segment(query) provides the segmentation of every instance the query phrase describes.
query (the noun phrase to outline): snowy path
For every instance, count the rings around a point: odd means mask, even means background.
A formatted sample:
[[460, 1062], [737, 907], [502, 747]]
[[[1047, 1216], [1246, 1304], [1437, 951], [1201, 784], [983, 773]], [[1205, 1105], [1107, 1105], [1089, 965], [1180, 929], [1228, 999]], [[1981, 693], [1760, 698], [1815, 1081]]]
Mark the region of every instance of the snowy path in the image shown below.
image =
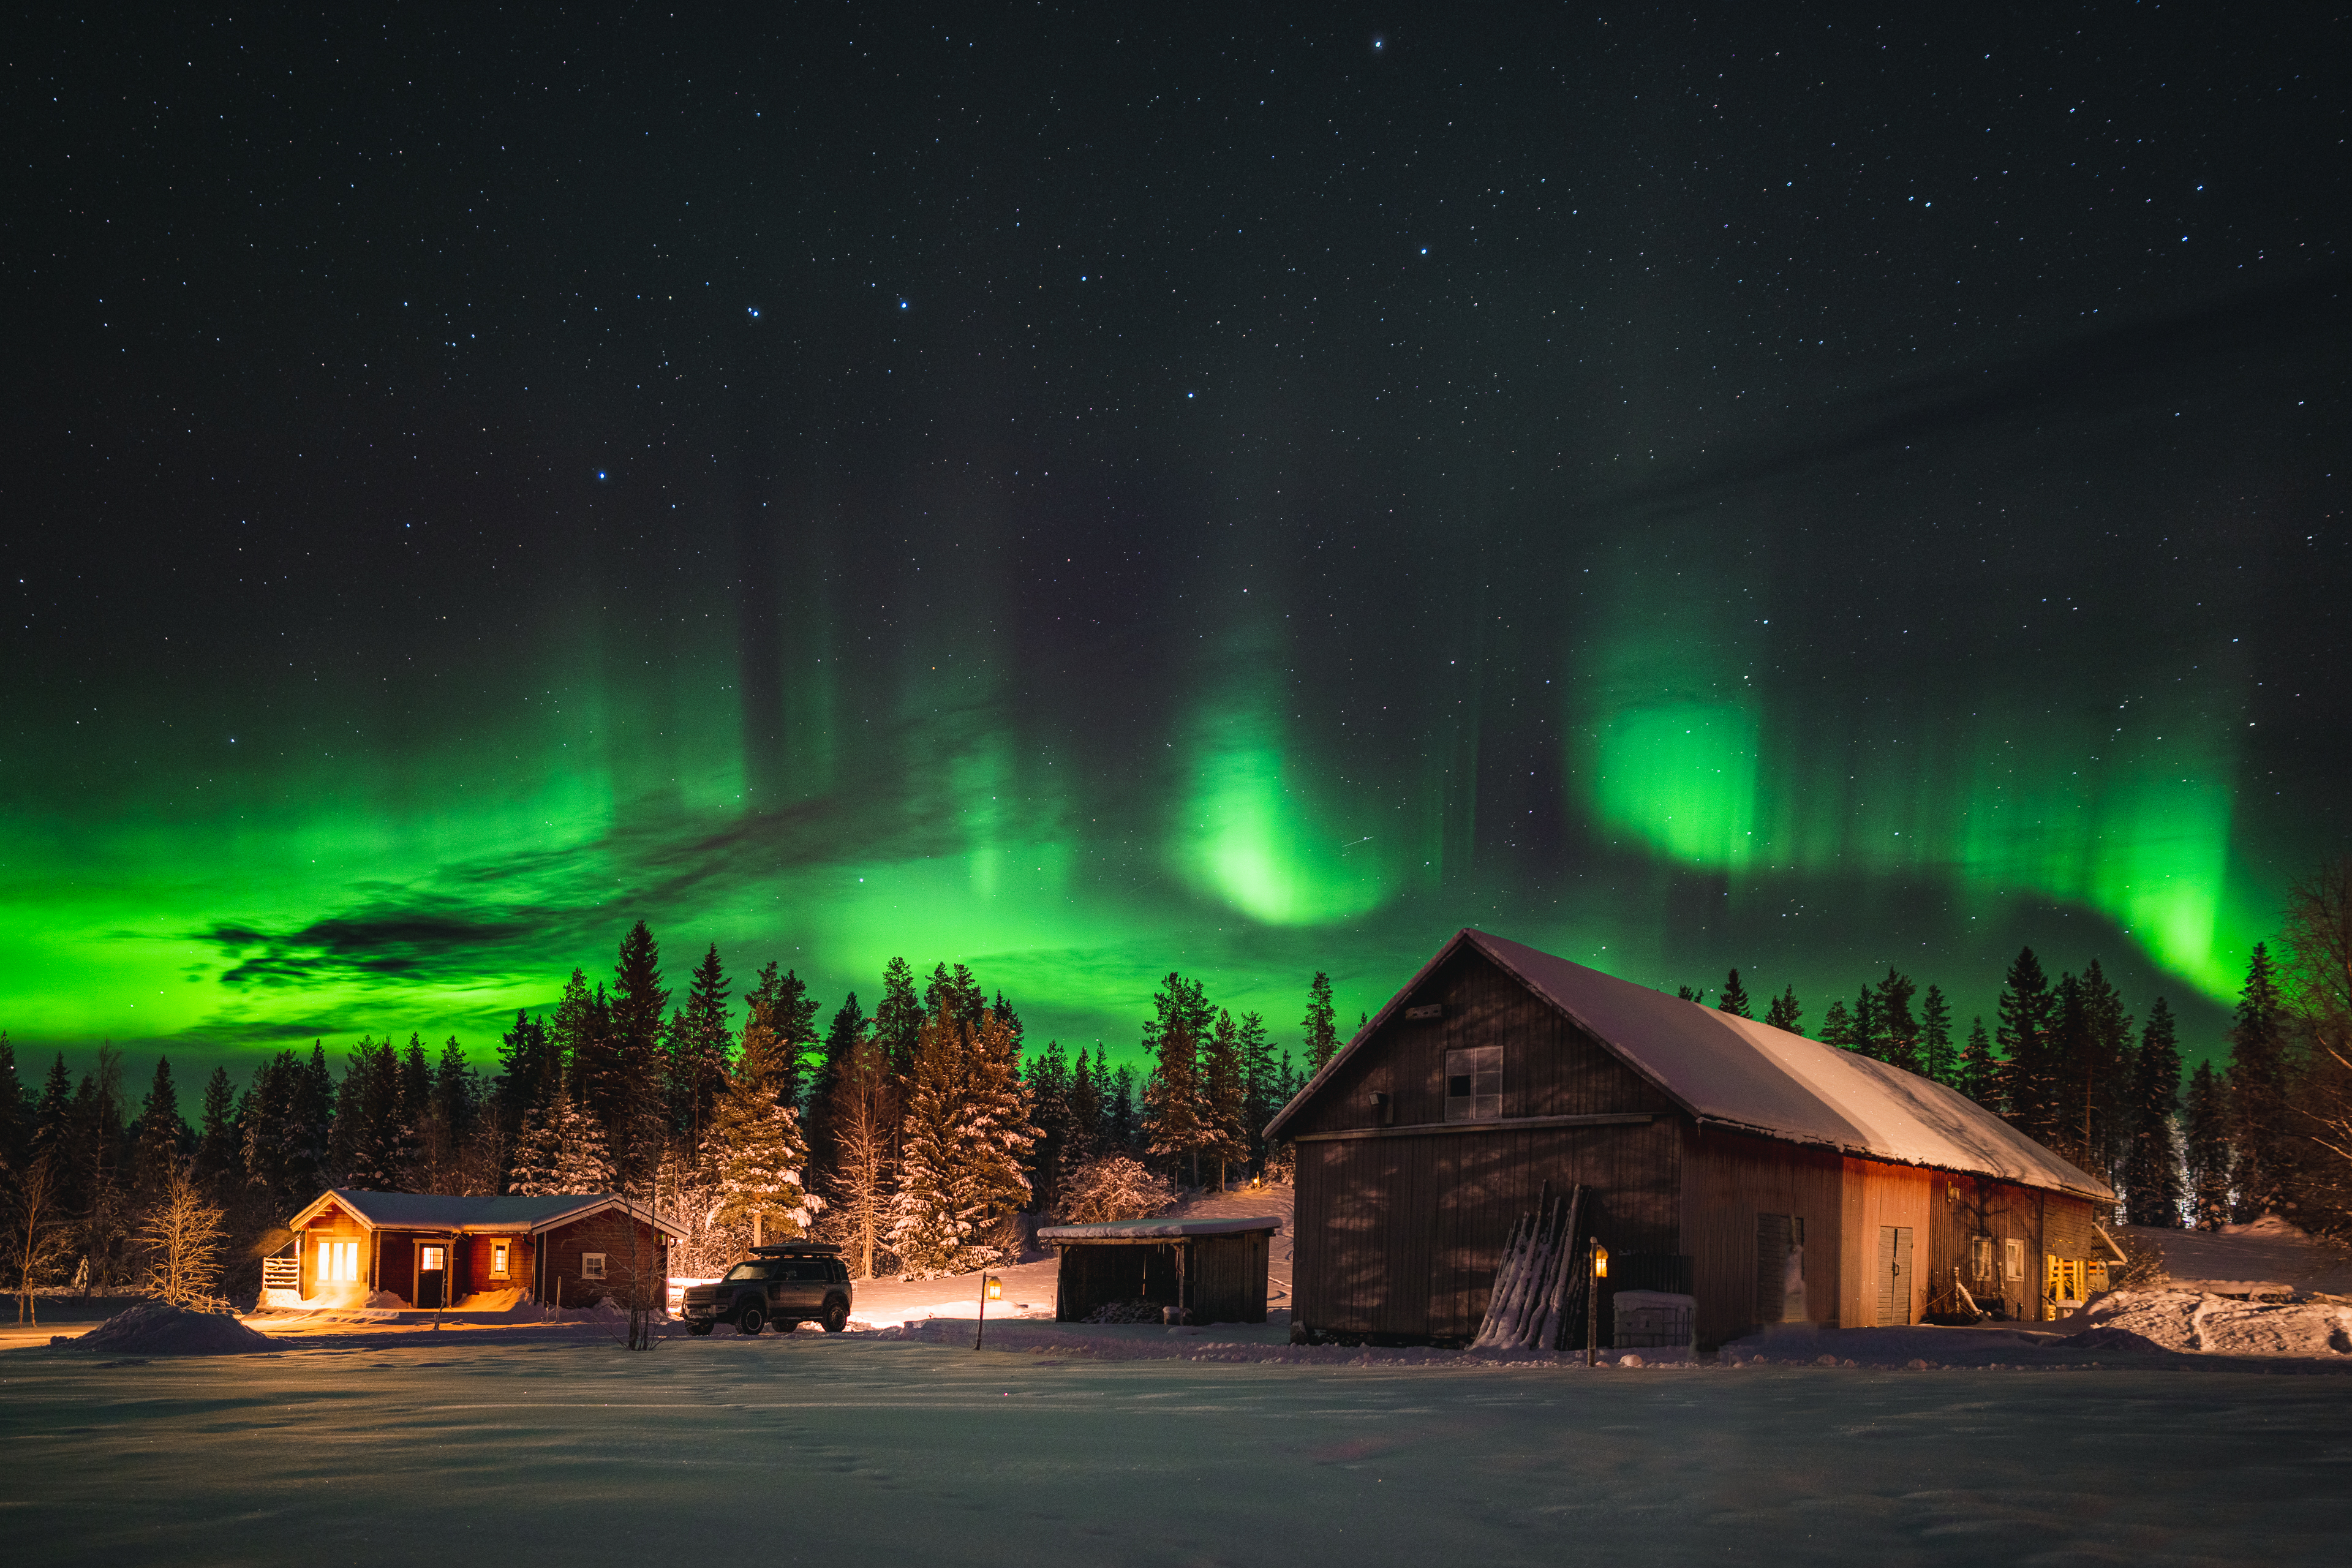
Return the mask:
[[0, 1352], [1, 1496], [13, 1558], [33, 1563], [538, 1560], [580, 1565], [730, 1552], [757, 1561], [997, 1564], [1262, 1563], [1314, 1565], [1805, 1561], [1858, 1564], [2069, 1561], [2337, 1563], [2352, 1517], [2352, 1406], [2343, 1377], [2168, 1372], [1895, 1373], [1780, 1368], [1636, 1373], [1112, 1362], [803, 1333], [787, 1338], [684, 1340], [636, 1357], [606, 1346], [552, 1343], [335, 1350], [111, 1366], [38, 1350]]

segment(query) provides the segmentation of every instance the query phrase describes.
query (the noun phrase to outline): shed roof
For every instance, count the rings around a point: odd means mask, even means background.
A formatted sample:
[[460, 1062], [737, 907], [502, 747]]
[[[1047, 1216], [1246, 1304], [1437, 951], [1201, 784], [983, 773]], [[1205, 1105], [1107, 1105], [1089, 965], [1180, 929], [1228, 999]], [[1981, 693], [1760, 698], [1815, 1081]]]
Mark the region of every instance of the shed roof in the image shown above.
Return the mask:
[[348, 1211], [368, 1229], [417, 1229], [492, 1233], [539, 1233], [606, 1209], [621, 1208], [674, 1236], [684, 1237], [684, 1229], [614, 1194], [482, 1196], [376, 1192], [362, 1189], [331, 1189], [293, 1217], [289, 1227], [299, 1229], [331, 1203]]
[[2110, 1202], [2112, 1190], [1966, 1097], [1919, 1075], [1777, 1027], [1672, 996], [1475, 929], [1465, 929], [1448, 942], [1268, 1125], [1273, 1137], [1440, 963], [1464, 945], [1473, 946], [1567, 1016], [1702, 1122], [1890, 1162], [1976, 1174]]
[[1038, 1240], [1053, 1242], [1126, 1242], [1181, 1239], [1263, 1232], [1279, 1232], [1282, 1221], [1276, 1216], [1181, 1220], [1164, 1218], [1148, 1218], [1041, 1227], [1034, 1233]]

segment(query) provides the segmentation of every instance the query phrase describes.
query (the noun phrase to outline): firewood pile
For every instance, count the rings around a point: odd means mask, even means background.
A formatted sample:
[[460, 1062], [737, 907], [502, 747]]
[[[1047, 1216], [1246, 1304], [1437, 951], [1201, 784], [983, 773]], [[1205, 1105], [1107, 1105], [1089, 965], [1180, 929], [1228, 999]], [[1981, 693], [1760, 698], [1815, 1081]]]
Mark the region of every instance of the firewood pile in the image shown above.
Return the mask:
[[1588, 1271], [1576, 1266], [1580, 1254], [1579, 1226], [1582, 1213], [1582, 1187], [1579, 1185], [1564, 1197], [1553, 1197], [1547, 1183], [1535, 1213], [1522, 1216], [1513, 1229], [1493, 1284], [1486, 1316], [1472, 1350], [1560, 1349], [1570, 1327], [1582, 1321]]

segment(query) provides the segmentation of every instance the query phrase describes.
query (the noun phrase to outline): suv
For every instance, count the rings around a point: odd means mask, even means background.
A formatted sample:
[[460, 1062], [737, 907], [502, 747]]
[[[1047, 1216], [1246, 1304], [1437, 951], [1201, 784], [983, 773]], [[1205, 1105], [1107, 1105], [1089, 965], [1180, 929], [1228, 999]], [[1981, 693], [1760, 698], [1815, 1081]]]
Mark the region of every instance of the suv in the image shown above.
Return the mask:
[[829, 1333], [845, 1330], [851, 1308], [851, 1285], [837, 1246], [803, 1242], [753, 1247], [750, 1258], [735, 1265], [715, 1284], [689, 1286], [685, 1292], [682, 1315], [691, 1335], [709, 1335], [719, 1321], [730, 1323], [744, 1335], [757, 1335], [771, 1322], [788, 1333], [805, 1321], [816, 1321]]

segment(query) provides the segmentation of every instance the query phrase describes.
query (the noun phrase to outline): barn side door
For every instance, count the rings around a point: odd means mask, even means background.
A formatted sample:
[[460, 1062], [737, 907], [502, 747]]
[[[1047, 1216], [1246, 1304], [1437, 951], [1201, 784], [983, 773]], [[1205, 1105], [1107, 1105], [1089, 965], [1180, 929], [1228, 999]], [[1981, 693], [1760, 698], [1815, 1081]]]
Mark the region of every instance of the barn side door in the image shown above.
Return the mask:
[[1877, 1300], [1876, 1321], [1879, 1326], [1906, 1325], [1910, 1322], [1913, 1289], [1913, 1226], [1880, 1226], [1877, 1265]]

